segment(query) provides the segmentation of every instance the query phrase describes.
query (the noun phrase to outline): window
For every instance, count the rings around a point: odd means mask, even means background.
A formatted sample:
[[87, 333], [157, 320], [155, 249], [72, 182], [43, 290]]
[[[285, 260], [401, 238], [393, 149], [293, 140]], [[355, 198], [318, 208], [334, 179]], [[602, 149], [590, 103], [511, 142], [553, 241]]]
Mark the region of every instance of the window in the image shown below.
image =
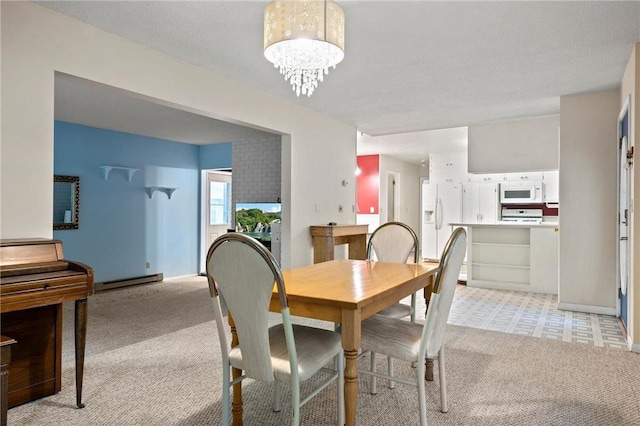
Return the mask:
[[230, 189], [231, 187], [230, 182], [210, 181], [210, 192], [209, 196], [210, 204], [210, 221], [209, 225], [224, 225], [230, 223], [230, 213], [231, 193]]

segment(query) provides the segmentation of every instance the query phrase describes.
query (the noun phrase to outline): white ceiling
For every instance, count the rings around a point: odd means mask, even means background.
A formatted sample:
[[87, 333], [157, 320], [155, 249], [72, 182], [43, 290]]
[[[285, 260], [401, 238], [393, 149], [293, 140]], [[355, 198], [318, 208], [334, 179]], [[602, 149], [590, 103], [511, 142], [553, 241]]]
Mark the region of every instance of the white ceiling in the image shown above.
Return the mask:
[[[36, 2], [45, 7], [183, 60], [235, 79], [305, 107], [348, 122], [369, 136], [411, 133], [410, 137], [396, 137], [375, 149], [388, 154], [404, 151], [404, 159], [418, 163], [426, 154], [413, 152], [416, 145], [424, 151], [420, 140], [425, 131], [462, 127], [475, 124], [559, 113], [559, 96], [609, 89], [619, 86], [634, 44], [640, 41], [640, 1], [556, 1], [552, 2], [526, 1], [475, 1], [467, 2], [340, 0], [346, 19], [345, 59], [325, 79], [311, 97], [296, 97], [289, 85], [262, 54], [263, 11], [267, 1], [227, 1]], [[158, 122], [169, 123], [173, 115], [165, 107], [138, 100], [119, 109], [133, 108], [134, 113], [105, 115], [100, 109], [101, 98], [114, 109], [115, 102], [127, 103], [128, 96], [84, 84], [86, 90], [69, 90], [81, 83], [67, 80], [56, 84], [56, 117], [64, 112], [67, 121], [80, 122], [79, 111], [94, 117], [94, 126], [145, 134], [145, 128], [132, 131], [133, 122], [144, 122], [157, 131]], [[202, 140], [202, 133], [211, 139], [211, 126], [220, 126], [221, 122], [186, 118], [185, 112], [176, 112], [176, 119], [191, 121], [189, 126], [165, 126], [180, 131], [158, 137], [194, 143], [222, 142], [224, 138]], [[244, 130], [227, 125], [221, 132], [227, 138], [242, 138]], [[375, 138], [360, 138], [358, 153], [370, 153], [366, 142], [375, 143]], [[87, 98], [93, 98], [94, 114], [87, 113]], [[95, 123], [97, 117], [109, 118], [108, 123]], [[152, 118], [156, 113], [164, 115], [158, 121]], [[144, 114], [148, 120], [138, 120], [137, 114]]]

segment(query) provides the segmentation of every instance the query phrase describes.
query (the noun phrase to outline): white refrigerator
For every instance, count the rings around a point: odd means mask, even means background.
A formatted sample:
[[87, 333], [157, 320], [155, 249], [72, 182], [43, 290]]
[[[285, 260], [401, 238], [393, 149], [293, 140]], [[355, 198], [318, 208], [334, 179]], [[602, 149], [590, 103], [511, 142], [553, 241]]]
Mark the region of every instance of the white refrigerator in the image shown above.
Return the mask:
[[448, 223], [460, 223], [462, 220], [462, 183], [431, 183], [425, 180], [422, 184], [422, 225], [421, 238], [422, 258], [427, 259], [437, 260], [441, 257], [443, 249], [451, 234], [452, 228]]

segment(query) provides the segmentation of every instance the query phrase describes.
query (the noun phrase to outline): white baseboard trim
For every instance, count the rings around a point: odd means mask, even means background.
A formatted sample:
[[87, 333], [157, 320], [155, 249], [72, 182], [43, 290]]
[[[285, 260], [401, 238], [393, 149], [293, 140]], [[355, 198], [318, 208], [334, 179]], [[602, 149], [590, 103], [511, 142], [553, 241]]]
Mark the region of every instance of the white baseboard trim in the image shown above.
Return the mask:
[[118, 280], [99, 282], [94, 283], [94, 291], [97, 292], [112, 289], [136, 285], [143, 284], [147, 284], [159, 282], [163, 281], [163, 272], [154, 274], [136, 277], [127, 278]]
[[627, 343], [630, 351], [636, 353], [640, 353], [640, 344], [634, 344], [632, 339], [631, 336], [627, 335]]
[[558, 309], [579, 312], [608, 315], [617, 316], [616, 307], [606, 307], [590, 305], [586, 305], [566, 303], [558, 303]]
[[200, 274], [194, 274], [188, 274], [179, 276], [175, 276], [166, 278], [165, 277], [163, 281], [172, 281], [176, 280], [192, 278], [195, 277], [200, 276]]

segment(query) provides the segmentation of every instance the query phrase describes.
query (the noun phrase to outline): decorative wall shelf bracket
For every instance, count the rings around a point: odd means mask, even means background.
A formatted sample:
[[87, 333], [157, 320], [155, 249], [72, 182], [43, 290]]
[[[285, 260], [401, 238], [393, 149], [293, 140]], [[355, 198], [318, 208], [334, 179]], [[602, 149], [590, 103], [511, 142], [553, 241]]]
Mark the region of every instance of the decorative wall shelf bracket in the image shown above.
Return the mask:
[[156, 186], [152, 186], [150, 187], [145, 187], [146, 192], [150, 199], [152, 198], [153, 194], [153, 193], [157, 191], [165, 193], [170, 200], [173, 193], [177, 188], [161, 187]]
[[99, 167], [103, 170], [103, 176], [105, 180], [107, 180], [112, 170], [123, 170], [127, 175], [128, 181], [131, 182], [133, 176], [136, 171], [141, 170], [137, 168], [114, 166], [104, 165]]

